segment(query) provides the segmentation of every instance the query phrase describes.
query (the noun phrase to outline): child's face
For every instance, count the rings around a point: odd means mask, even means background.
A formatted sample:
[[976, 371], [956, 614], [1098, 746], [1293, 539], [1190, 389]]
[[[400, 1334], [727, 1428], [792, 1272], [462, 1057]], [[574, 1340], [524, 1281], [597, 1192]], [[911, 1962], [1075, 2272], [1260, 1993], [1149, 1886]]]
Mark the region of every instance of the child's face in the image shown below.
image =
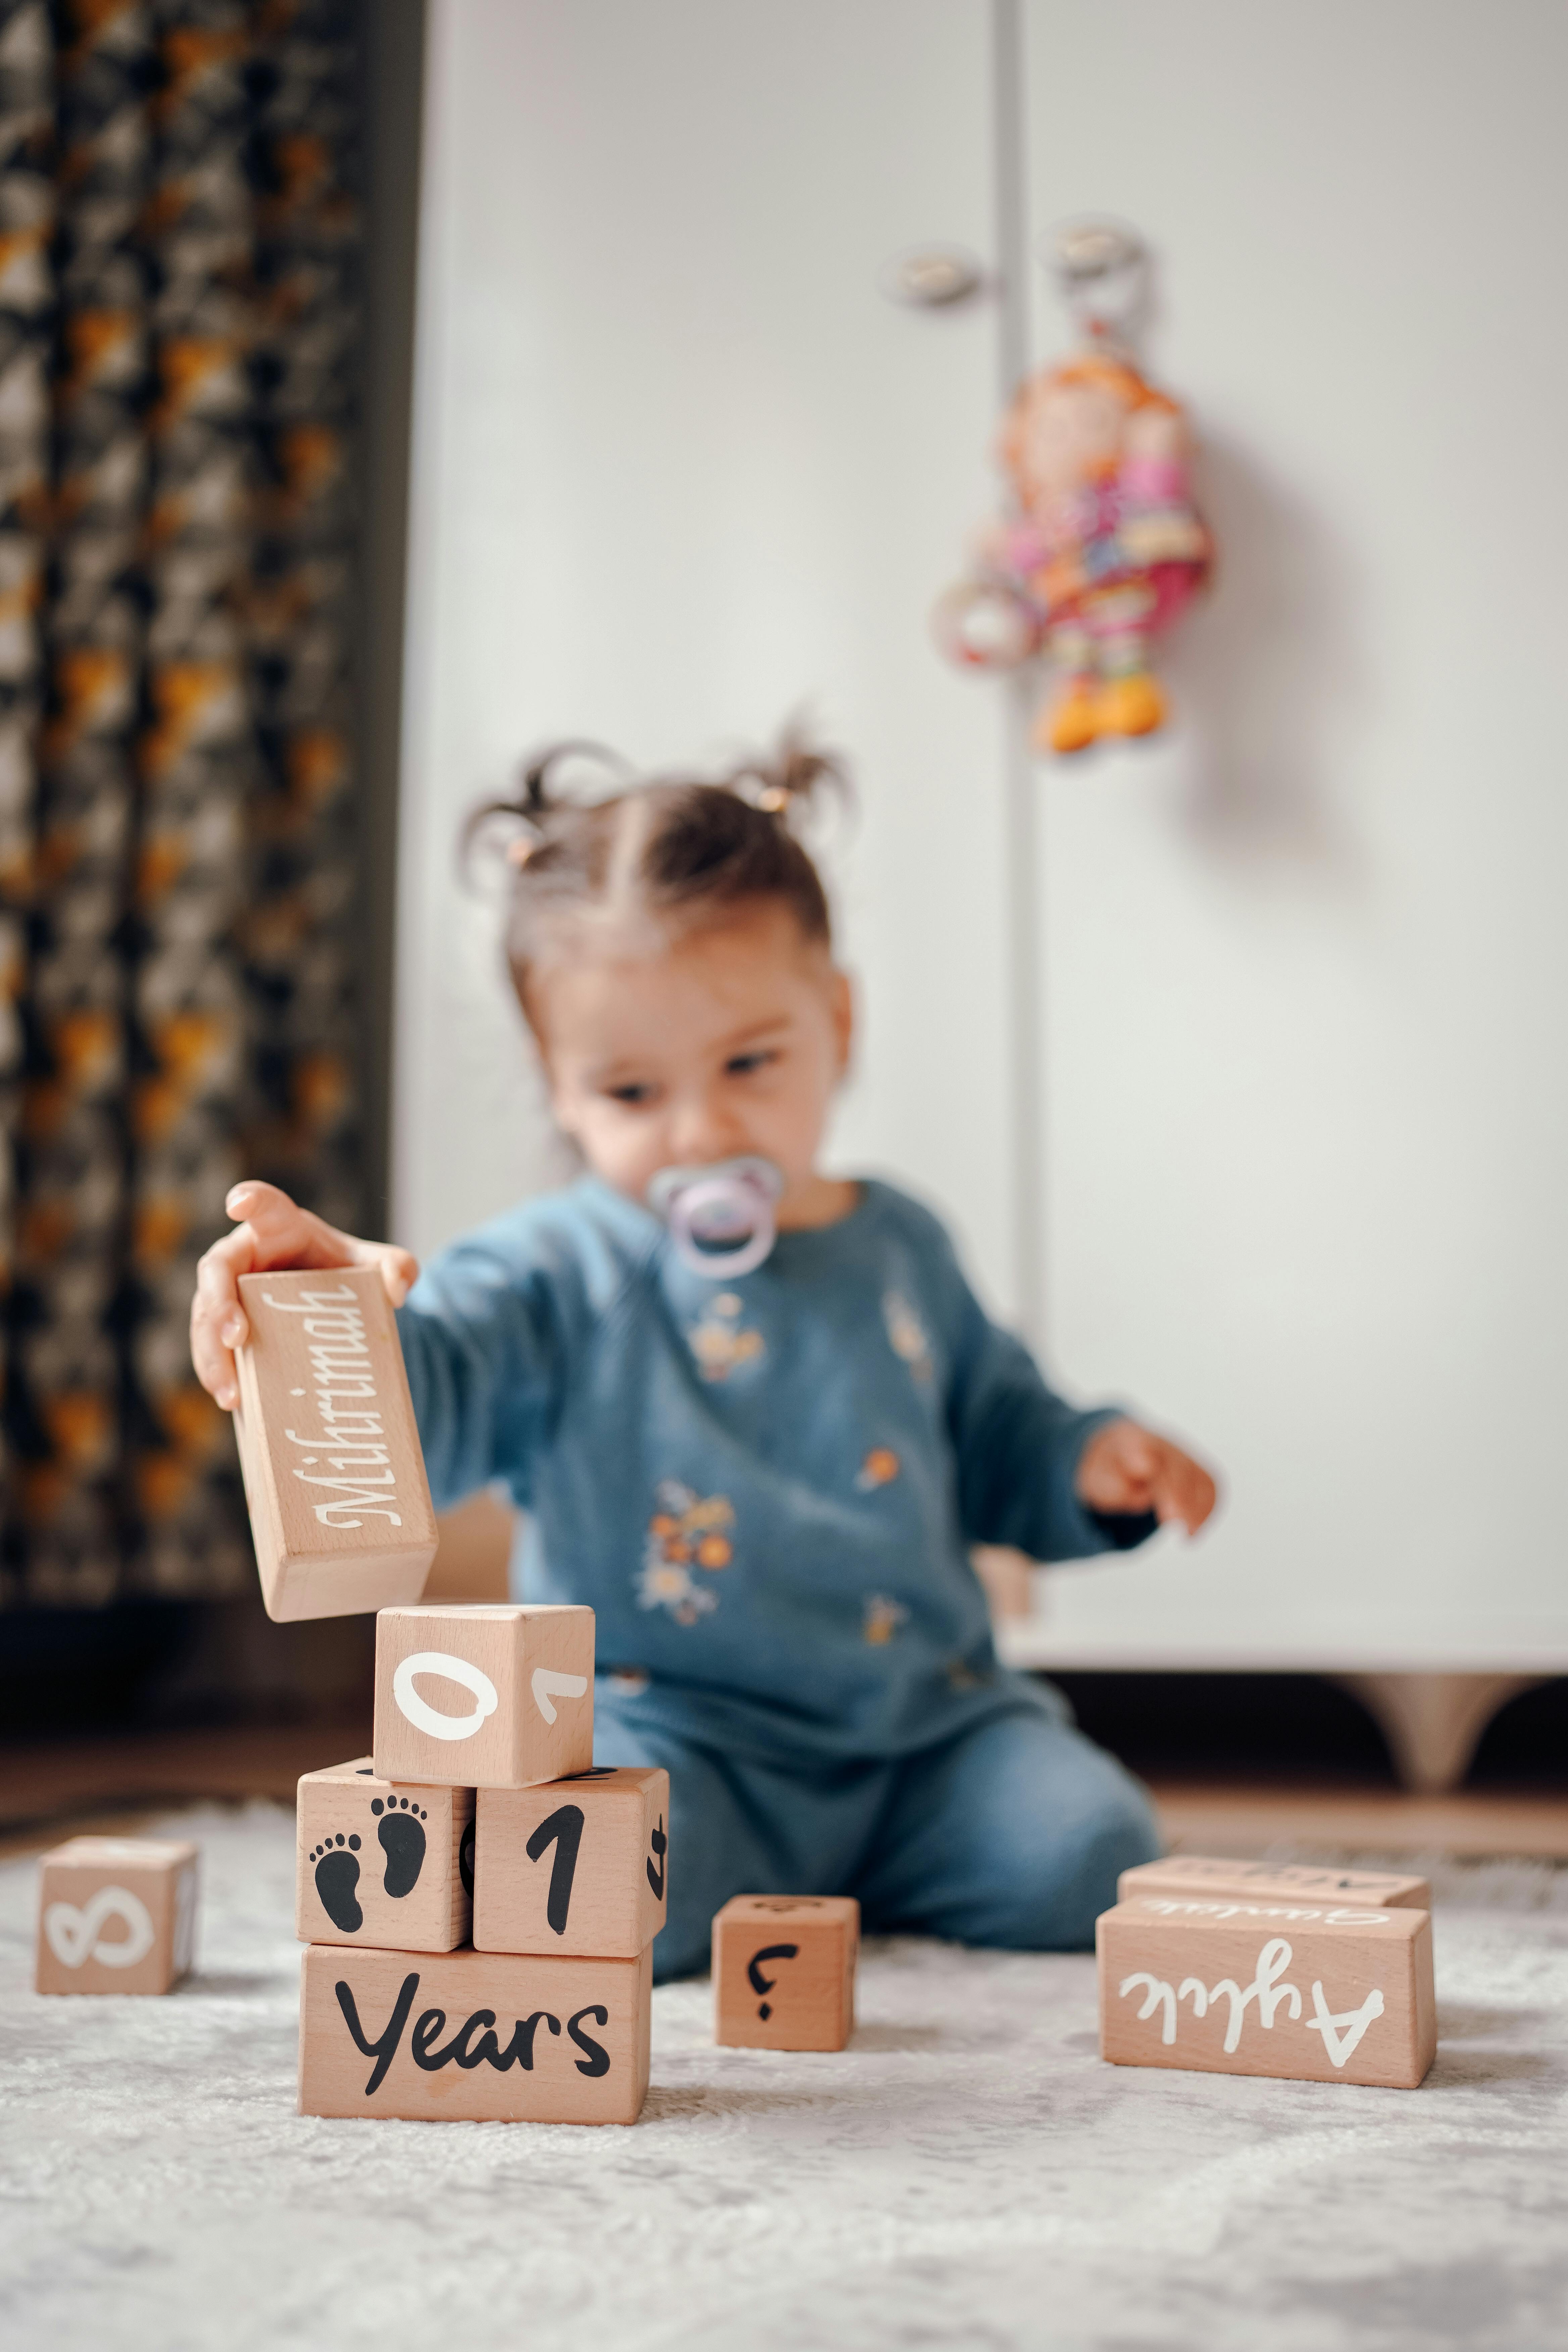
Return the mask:
[[559, 1123], [577, 1142], [595, 1174], [639, 1201], [657, 1171], [757, 1154], [774, 1161], [785, 1180], [780, 1223], [806, 1209], [831, 1099], [847, 1064], [852, 1022], [849, 985], [823, 946], [805, 940], [789, 908], [764, 900], [673, 939], [623, 940], [596, 952], [590, 942], [537, 972], [529, 988]]

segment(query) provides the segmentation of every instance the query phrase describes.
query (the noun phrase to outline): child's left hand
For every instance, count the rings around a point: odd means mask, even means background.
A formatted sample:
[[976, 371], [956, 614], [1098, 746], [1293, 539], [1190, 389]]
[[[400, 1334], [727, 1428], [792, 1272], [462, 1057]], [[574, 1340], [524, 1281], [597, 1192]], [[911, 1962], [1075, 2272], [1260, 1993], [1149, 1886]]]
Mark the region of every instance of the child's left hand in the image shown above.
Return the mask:
[[1201, 1465], [1171, 1442], [1125, 1418], [1104, 1425], [1091, 1435], [1079, 1460], [1076, 1480], [1076, 1495], [1092, 1510], [1110, 1516], [1138, 1516], [1152, 1511], [1162, 1523], [1181, 1521], [1190, 1535], [1195, 1533], [1211, 1515], [1218, 1496], [1215, 1479]]

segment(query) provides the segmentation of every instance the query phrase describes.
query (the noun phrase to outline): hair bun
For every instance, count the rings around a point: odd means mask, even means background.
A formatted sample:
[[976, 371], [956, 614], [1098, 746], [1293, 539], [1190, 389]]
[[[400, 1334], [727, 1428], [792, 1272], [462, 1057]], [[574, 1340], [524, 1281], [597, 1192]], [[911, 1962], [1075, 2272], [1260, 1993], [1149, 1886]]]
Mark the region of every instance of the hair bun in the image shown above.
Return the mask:
[[[794, 722], [784, 730], [773, 757], [750, 760], [722, 780], [728, 788], [752, 800], [759, 810], [784, 818], [795, 803], [806, 804], [823, 784], [829, 784], [841, 793], [847, 791], [847, 771], [840, 755], [812, 745], [801, 726]], [[756, 789], [746, 793], [747, 784]]]

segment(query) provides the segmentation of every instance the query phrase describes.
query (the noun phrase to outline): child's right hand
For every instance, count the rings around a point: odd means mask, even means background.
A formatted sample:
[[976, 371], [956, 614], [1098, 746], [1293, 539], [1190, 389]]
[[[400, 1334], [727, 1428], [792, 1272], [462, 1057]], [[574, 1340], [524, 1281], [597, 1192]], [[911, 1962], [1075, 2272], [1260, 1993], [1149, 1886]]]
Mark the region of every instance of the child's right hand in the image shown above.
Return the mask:
[[230, 1190], [225, 1203], [228, 1214], [244, 1221], [202, 1256], [191, 1317], [191, 1357], [199, 1381], [223, 1409], [232, 1411], [238, 1398], [233, 1350], [246, 1342], [248, 1328], [237, 1291], [237, 1277], [251, 1272], [355, 1266], [377, 1268], [392, 1305], [401, 1306], [418, 1274], [417, 1260], [406, 1250], [347, 1235], [299, 1206], [279, 1188], [259, 1181], [242, 1181]]

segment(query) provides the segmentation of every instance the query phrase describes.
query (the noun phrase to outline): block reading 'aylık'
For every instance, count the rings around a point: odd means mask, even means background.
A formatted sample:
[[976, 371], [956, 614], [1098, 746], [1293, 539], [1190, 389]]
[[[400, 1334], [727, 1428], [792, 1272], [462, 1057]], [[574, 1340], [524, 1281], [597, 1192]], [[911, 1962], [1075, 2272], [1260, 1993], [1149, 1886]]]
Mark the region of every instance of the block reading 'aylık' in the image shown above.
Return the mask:
[[1436, 2052], [1436, 2019], [1429, 1913], [1417, 1909], [1170, 1894], [1136, 1895], [1100, 1916], [1097, 1930], [1101, 2057], [1121, 2064], [1300, 2078], [1410, 2088], [1423, 2081]]
[[845, 2047], [854, 2025], [855, 1980], [859, 1942], [859, 1906], [853, 1898], [742, 1895], [733, 1898], [715, 1916], [712, 1926], [712, 1972], [715, 1999], [715, 2041], [721, 2044], [798, 2051], [837, 2051]]
[[68, 1840], [42, 1857], [35, 1984], [39, 1994], [163, 1994], [188, 1972], [194, 1962], [197, 1897], [198, 1849], [188, 1842], [83, 1836]]
[[1122, 1871], [1118, 1883], [1119, 1902], [1136, 1895], [1183, 1894], [1326, 1902], [1342, 1906], [1352, 1901], [1363, 1907], [1431, 1909], [1431, 1888], [1427, 1880], [1406, 1874], [1345, 1871], [1328, 1865], [1265, 1864], [1177, 1853]]
[[662, 1768], [598, 1768], [578, 1777], [525, 1789], [482, 1789], [478, 1795], [473, 1937], [476, 1948], [498, 1951], [637, 1957], [663, 1927], [667, 1912], [669, 1782]]
[[505, 1605], [386, 1608], [377, 1614], [374, 1759], [376, 1775], [399, 1783], [449, 1783], [477, 1789], [527, 1786], [585, 1771], [593, 1765], [594, 1612], [581, 1605]]
[[418, 1599], [437, 1548], [437, 1529], [393, 1311], [375, 1269], [345, 1269], [242, 1276], [237, 1286], [250, 1336], [237, 1356], [240, 1400], [234, 1419], [265, 1604], [273, 1619], [289, 1620], [359, 1612]]
[[308, 2115], [592, 2124], [634, 2124], [645, 2100], [649, 2071], [651, 1950], [634, 1959], [571, 1959], [462, 1951], [437, 1956], [312, 1945], [304, 1955], [301, 1988], [299, 2107]]
[[474, 1794], [471, 1789], [443, 1785], [395, 1784], [376, 1777], [369, 1756], [303, 1775], [298, 1783], [296, 1933], [303, 1942], [356, 1944], [416, 1951], [447, 1952], [468, 1940], [472, 1916]]

